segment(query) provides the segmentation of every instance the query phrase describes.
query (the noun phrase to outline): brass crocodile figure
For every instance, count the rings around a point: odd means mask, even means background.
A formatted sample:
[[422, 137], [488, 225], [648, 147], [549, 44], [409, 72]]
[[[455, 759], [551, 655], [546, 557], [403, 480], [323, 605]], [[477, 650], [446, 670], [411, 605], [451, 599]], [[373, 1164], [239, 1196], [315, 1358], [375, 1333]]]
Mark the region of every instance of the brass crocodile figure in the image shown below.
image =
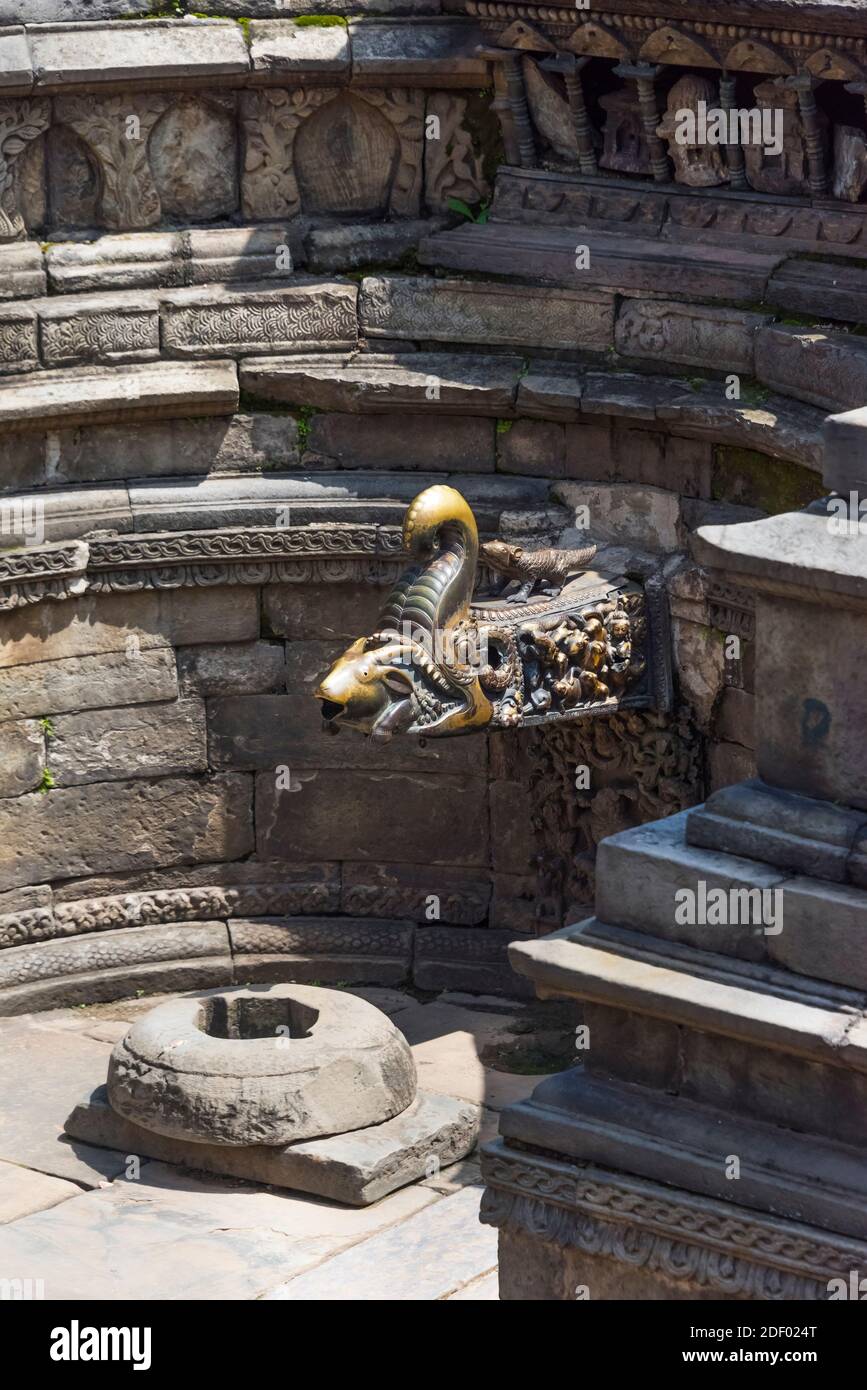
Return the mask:
[[[495, 539], [480, 546], [480, 560], [506, 579], [500, 593], [509, 603], [526, 603], [537, 586], [544, 586], [545, 595], [557, 596], [569, 577], [583, 570], [595, 556], [597, 548], [595, 544], [575, 549], [544, 549], [529, 551], [522, 546]], [[514, 581], [518, 581], [517, 589], [507, 592]]]

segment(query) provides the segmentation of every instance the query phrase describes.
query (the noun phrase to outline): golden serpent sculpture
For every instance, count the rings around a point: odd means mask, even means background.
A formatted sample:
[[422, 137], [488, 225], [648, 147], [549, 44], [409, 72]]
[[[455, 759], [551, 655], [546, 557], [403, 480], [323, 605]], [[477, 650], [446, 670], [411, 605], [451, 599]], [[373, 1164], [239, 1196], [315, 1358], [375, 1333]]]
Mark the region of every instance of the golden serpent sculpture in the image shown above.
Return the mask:
[[[505, 579], [506, 595], [473, 599], [481, 548], [474, 513], [458, 490], [438, 484], [421, 492], [408, 507], [403, 524], [403, 547], [409, 562], [386, 600], [375, 633], [357, 639], [330, 669], [315, 692], [330, 733], [346, 726], [381, 740], [398, 733], [444, 735], [570, 716], [619, 706], [629, 692], [632, 703], [647, 704], [644, 593], [639, 585], [623, 577], [583, 571], [596, 549], [527, 551], [495, 541], [481, 547], [482, 561]], [[534, 598], [531, 593], [538, 583], [547, 591]]]

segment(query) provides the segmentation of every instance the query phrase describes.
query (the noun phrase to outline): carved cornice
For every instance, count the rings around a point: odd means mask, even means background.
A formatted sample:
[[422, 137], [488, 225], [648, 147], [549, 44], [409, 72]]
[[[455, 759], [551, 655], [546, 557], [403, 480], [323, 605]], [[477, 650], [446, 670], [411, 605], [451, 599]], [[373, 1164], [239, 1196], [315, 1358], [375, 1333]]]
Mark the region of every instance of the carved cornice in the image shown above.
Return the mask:
[[772, 1300], [827, 1299], [829, 1281], [865, 1264], [867, 1245], [842, 1237], [836, 1237], [790, 1222], [588, 1165], [560, 1163], [528, 1154], [514, 1155], [499, 1142], [482, 1151], [482, 1172], [488, 1184], [480, 1218], [487, 1224], [519, 1231], [560, 1247], [613, 1258], [634, 1268], [642, 1268], [722, 1294]]
[[[591, 10], [581, 15], [570, 5], [513, 3], [509, 0], [465, 0], [464, 12], [480, 21], [483, 30], [502, 36], [516, 21], [530, 32], [517, 37], [510, 35], [506, 45], [530, 51], [533, 47], [532, 28], [544, 39], [560, 39], [559, 46], [577, 53], [629, 61], [663, 61], [737, 70], [772, 72], [806, 67], [817, 76], [849, 81], [867, 61], [867, 47], [863, 19], [841, 10], [837, 16], [826, 13], [824, 26], [814, 6], [812, 14], [796, 14], [788, 7], [782, 22], [775, 22], [773, 7], [739, 5], [739, 22], [732, 22], [731, 6], [719, 7], [718, 17], [696, 20], [689, 11], [695, 7], [670, 2], [655, 14], [652, 6], [630, 5], [631, 14], [619, 0], [595, 0]], [[849, 33], [831, 32], [840, 16]]]
[[0, 555], [0, 612], [49, 599], [61, 600], [91, 593], [126, 592], [147, 588], [212, 587], [229, 584], [387, 582], [400, 566], [400, 528], [369, 524], [336, 524], [322, 526], [239, 529], [122, 536], [58, 546], [34, 547]]

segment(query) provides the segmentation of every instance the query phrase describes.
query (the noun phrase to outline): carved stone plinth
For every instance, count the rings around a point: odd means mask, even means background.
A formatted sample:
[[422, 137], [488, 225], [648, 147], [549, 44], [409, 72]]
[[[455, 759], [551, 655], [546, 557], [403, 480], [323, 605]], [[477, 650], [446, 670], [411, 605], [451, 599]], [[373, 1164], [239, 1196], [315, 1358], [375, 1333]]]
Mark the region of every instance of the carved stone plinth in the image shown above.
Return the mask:
[[[757, 760], [761, 778], [716, 792], [704, 805], [606, 838], [598, 848], [595, 917], [509, 949], [513, 966], [542, 996], [582, 1000], [585, 1024], [576, 1032], [577, 1065], [502, 1113], [499, 1138], [482, 1152], [487, 1189], [483, 1218], [500, 1229], [501, 1299], [707, 1299], [820, 1300], [844, 1298], [867, 1269], [867, 872], [867, 756], [864, 752], [865, 698], [860, 662], [867, 616], [867, 530], [860, 528], [856, 495], [747, 525], [702, 528], [696, 554], [717, 582], [734, 582], [756, 592]], [[854, 480], [864, 473], [863, 427], [856, 412], [828, 425], [829, 467]]]

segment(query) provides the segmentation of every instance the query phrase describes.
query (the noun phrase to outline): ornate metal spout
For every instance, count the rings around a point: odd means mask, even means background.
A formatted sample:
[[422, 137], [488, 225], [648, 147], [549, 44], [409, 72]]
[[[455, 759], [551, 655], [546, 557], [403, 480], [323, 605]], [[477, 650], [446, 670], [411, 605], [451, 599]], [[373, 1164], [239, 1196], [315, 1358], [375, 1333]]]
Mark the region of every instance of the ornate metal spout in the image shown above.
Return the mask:
[[[656, 608], [649, 634], [645, 588], [625, 576], [587, 569], [596, 547], [530, 551], [499, 540], [479, 545], [476, 521], [466, 500], [454, 489], [439, 484], [420, 493], [408, 508], [403, 525], [403, 545], [410, 562], [387, 599], [376, 633], [356, 640], [332, 667], [316, 690], [327, 729], [335, 733], [344, 725], [379, 739], [398, 733], [445, 735], [609, 712], [620, 707], [667, 707], [669, 699], [665, 638]], [[474, 595], [478, 562], [501, 579], [498, 593]]]

